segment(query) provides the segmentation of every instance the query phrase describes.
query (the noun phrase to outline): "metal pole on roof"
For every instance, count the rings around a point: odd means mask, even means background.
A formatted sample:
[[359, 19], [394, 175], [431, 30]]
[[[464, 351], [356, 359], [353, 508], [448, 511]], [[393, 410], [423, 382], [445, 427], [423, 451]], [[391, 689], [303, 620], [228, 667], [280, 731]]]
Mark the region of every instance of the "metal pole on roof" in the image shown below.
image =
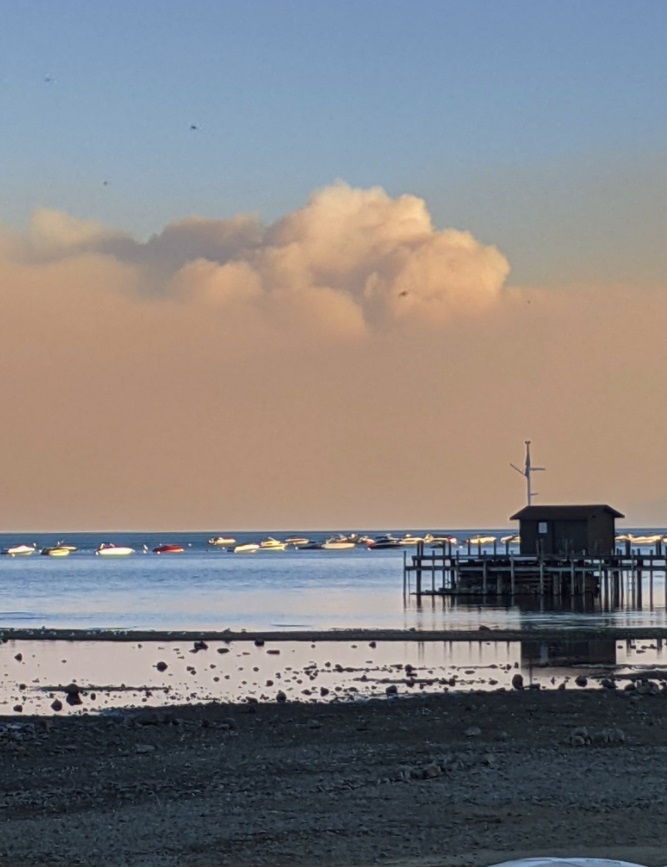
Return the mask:
[[526, 478], [527, 494], [527, 505], [532, 506], [532, 498], [537, 495], [537, 492], [533, 492], [531, 486], [531, 473], [538, 471], [543, 471], [546, 469], [542, 467], [535, 467], [531, 466], [530, 448], [531, 441], [525, 441], [526, 448], [524, 469], [523, 470], [511, 463], [509, 465]]

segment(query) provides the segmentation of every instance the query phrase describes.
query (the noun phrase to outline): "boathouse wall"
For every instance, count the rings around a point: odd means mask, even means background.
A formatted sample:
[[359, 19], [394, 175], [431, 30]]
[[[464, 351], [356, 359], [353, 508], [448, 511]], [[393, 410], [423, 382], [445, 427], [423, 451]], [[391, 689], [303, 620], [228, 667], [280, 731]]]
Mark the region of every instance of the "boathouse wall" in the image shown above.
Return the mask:
[[525, 556], [569, 556], [581, 554], [591, 556], [609, 556], [614, 552], [615, 542], [615, 518], [624, 516], [612, 507], [602, 504], [574, 506], [528, 506], [512, 516], [511, 520], [520, 520], [520, 553]]

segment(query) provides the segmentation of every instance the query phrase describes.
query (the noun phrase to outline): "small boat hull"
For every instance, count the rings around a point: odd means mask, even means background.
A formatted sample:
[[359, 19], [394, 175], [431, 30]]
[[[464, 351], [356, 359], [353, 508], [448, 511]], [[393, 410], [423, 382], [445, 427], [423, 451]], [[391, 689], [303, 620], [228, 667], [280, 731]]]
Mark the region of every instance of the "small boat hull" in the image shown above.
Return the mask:
[[110, 545], [101, 545], [96, 552], [97, 556], [112, 557], [128, 556], [134, 553], [134, 549], [130, 547]]
[[2, 554], [5, 555], [14, 557], [19, 556], [28, 556], [36, 552], [36, 545], [28, 545], [22, 544], [20, 545], [11, 546], [2, 550]]
[[184, 552], [184, 547], [176, 544], [165, 544], [157, 546], [153, 549], [153, 553], [158, 554], [175, 554]]
[[70, 547], [64, 546], [56, 546], [52, 547], [46, 548], [41, 551], [41, 554], [52, 557], [64, 557], [68, 556], [71, 552]]
[[245, 544], [238, 545], [233, 548], [233, 554], [249, 554], [256, 553], [259, 549], [259, 545], [256, 543], [247, 543]]

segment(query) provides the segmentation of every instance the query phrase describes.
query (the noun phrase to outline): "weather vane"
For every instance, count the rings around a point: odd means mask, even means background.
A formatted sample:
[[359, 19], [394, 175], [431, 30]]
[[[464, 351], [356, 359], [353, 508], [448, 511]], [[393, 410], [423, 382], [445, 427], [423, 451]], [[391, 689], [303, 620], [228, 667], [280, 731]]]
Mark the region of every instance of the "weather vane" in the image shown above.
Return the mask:
[[538, 471], [544, 471], [545, 467], [535, 467], [531, 466], [530, 448], [531, 441], [525, 441], [526, 450], [525, 459], [525, 464], [523, 470], [511, 463], [509, 465], [526, 478], [527, 492], [527, 505], [532, 506], [532, 497], [537, 495], [537, 493], [532, 491], [531, 486], [531, 473]]

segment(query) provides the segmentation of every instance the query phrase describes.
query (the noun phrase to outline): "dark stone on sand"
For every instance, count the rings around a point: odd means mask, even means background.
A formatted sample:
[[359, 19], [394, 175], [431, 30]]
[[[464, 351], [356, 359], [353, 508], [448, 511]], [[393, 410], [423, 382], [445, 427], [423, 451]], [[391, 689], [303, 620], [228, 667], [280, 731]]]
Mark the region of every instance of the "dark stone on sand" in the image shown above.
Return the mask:
[[390, 685], [386, 687], [385, 692], [388, 695], [395, 695], [398, 693], [398, 689], [396, 685], [394, 684], [390, 684]]
[[156, 665], [156, 669], [161, 672], [164, 672], [167, 668], [168, 667], [167, 663], [163, 661], [159, 661]]
[[196, 652], [209, 649], [206, 642], [202, 640], [196, 640], [193, 645], [193, 652]]
[[22, 705], [18, 704], [13, 707], [13, 711], [17, 713], [22, 713], [23, 709]]
[[283, 703], [287, 701], [287, 697], [285, 693], [281, 690], [276, 694], [276, 701], [279, 703]]
[[254, 642], [255, 646], [260, 647], [264, 646], [265, 643], [263, 639], [256, 639]]
[[588, 682], [587, 678], [583, 675], [581, 674], [576, 677], [575, 681], [576, 685], [582, 687], [586, 687], [588, 683]]
[[220, 647], [222, 648], [218, 648], [217, 651], [220, 654], [224, 654], [229, 652], [229, 648], [227, 647]]
[[55, 699], [52, 703], [51, 705], [51, 709], [56, 712], [60, 712], [63, 708], [63, 704], [59, 699]]
[[22, 653], [18, 652], [14, 657], [15, 660], [21, 662], [23, 659], [23, 657]]
[[80, 694], [80, 688], [77, 684], [71, 683], [64, 687], [64, 691], [66, 694], [66, 702], [70, 705], [74, 706], [83, 704]]
[[524, 688], [523, 676], [518, 673], [512, 676], [512, 686], [514, 689], [521, 690]]

